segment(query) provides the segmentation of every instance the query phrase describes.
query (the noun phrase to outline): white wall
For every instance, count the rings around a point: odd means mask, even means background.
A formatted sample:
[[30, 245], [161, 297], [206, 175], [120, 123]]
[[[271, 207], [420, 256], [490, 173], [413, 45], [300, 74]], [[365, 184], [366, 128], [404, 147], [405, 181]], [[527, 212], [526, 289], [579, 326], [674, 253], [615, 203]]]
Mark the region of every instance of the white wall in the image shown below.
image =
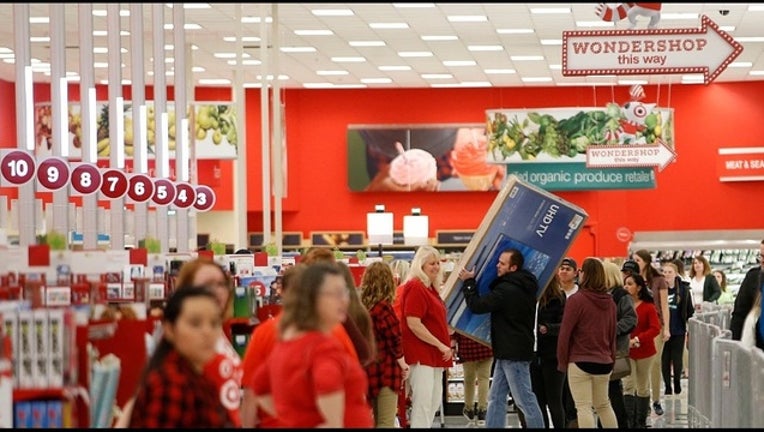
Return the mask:
[[233, 244], [235, 249], [246, 248], [248, 245], [241, 245], [237, 244], [237, 240], [238, 236], [236, 231], [235, 216], [233, 211], [211, 211], [196, 214], [197, 224], [197, 234], [210, 234], [210, 239], [229, 244]]

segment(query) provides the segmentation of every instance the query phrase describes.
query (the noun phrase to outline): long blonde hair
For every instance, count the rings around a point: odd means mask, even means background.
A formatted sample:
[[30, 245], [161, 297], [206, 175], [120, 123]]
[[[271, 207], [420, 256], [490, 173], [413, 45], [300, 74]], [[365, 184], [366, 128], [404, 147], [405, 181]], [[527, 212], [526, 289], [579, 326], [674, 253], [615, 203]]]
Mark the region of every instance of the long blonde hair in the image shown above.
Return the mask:
[[431, 246], [425, 245], [418, 248], [412, 261], [411, 266], [406, 281], [414, 279], [419, 279], [426, 286], [433, 286], [438, 290], [442, 284], [443, 273], [442, 266], [434, 282], [428, 277], [424, 272], [422, 268], [429, 259], [433, 258], [439, 261], [440, 259], [440, 254], [438, 250]]

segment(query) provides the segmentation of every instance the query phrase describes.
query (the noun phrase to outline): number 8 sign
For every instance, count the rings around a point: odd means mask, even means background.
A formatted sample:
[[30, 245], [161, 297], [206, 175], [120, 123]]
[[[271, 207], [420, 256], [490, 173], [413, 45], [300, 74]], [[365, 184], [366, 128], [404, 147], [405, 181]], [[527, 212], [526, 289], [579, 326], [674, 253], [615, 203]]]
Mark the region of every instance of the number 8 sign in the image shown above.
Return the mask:
[[100, 170], [96, 165], [85, 163], [79, 163], [74, 165], [71, 175], [71, 181], [72, 195], [89, 195], [99, 190], [101, 186], [102, 179]]

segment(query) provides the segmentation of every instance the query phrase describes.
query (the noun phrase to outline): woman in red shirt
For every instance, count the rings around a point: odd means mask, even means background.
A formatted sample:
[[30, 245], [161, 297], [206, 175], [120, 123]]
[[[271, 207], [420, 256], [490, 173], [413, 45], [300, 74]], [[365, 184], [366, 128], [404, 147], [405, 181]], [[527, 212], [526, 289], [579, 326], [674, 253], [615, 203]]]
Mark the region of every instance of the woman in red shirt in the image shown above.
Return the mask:
[[369, 380], [369, 399], [372, 403], [376, 428], [393, 428], [395, 418], [398, 394], [403, 379], [408, 377], [409, 367], [405, 362], [402, 349], [400, 323], [391, 306], [395, 287], [392, 271], [388, 265], [382, 262], [374, 262], [365, 269], [361, 282], [361, 302], [369, 311], [372, 320], [377, 356], [365, 369]]
[[630, 336], [630, 349], [629, 354], [631, 365], [631, 380], [625, 380], [624, 395], [628, 428], [646, 428], [646, 419], [649, 412], [651, 367], [657, 355], [656, 346], [653, 342], [661, 330], [661, 325], [657, 310], [651, 293], [644, 278], [639, 275], [633, 274], [624, 278], [624, 287], [632, 297], [637, 315], [637, 324]]
[[440, 255], [437, 249], [430, 246], [420, 246], [414, 256], [407, 280], [402, 291], [402, 333], [403, 349], [406, 361], [410, 366], [409, 384], [411, 389], [411, 411], [410, 428], [431, 428], [435, 414], [439, 407], [443, 396], [443, 370], [452, 365], [453, 352], [450, 345], [450, 335], [448, 330], [445, 305], [439, 294], [442, 277], [440, 269]]
[[370, 407], [366, 399], [368, 380], [358, 361], [349, 355], [331, 334], [332, 328], [346, 319], [349, 300], [348, 288], [341, 270], [336, 265], [317, 263], [307, 267], [302, 274], [299, 283], [288, 290], [284, 298], [284, 307], [279, 323], [279, 340], [275, 345], [267, 361], [260, 365], [251, 382], [247, 383], [253, 391], [257, 405], [277, 418], [279, 427], [296, 428], [328, 427], [333, 428], [369, 428], [373, 426]]
[[162, 338], [148, 362], [134, 401], [129, 424], [130, 428], [167, 428], [182, 429], [206, 427], [219, 428], [233, 426], [215, 390], [215, 384], [203, 374], [204, 367], [216, 354], [216, 343], [222, 331], [221, 311], [213, 294], [203, 287], [184, 287], [171, 295], [164, 309]]

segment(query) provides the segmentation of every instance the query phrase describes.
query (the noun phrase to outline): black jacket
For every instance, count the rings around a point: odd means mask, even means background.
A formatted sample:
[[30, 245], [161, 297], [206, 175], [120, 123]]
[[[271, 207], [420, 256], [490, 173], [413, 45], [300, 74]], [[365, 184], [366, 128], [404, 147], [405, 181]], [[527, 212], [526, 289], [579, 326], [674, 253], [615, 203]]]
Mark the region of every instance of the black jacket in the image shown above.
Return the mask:
[[746, 318], [753, 306], [761, 286], [764, 281], [764, 273], [760, 265], [749, 270], [746, 274], [737, 294], [731, 315], [730, 328], [733, 340], [740, 340], [742, 333], [743, 325]]
[[465, 281], [462, 287], [467, 305], [472, 312], [478, 314], [491, 313], [491, 341], [495, 359], [519, 361], [531, 361], [534, 357], [534, 326], [536, 295], [538, 288], [538, 282], [535, 276], [525, 269], [509, 273], [494, 280], [490, 285], [490, 292], [481, 298], [477, 292], [475, 279], [469, 279]]
[[539, 304], [538, 311], [537, 328], [542, 325], [546, 326], [548, 330], [546, 334], [537, 333], [537, 354], [540, 358], [556, 360], [557, 343], [564, 310], [565, 298], [564, 292], [561, 298], [554, 297], [550, 299], [546, 305]]
[[721, 295], [721, 289], [716, 278], [713, 274], [709, 274], [704, 277], [703, 297], [702, 301], [715, 303]]

